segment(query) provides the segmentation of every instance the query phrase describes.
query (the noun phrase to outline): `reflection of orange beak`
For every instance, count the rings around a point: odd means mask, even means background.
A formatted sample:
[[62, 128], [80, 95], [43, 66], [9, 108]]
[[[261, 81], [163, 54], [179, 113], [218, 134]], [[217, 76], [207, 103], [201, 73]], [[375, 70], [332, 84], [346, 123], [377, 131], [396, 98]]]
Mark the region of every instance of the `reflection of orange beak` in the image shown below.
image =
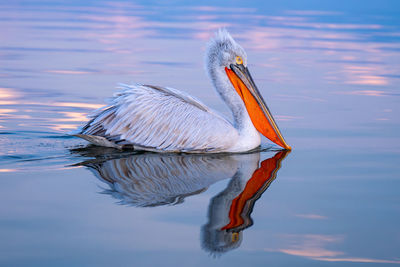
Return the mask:
[[247, 68], [240, 64], [235, 65], [231, 64], [230, 68], [224, 68], [232, 84], [243, 101], [253, 124], [257, 130], [274, 143], [288, 150], [292, 149], [285, 141], [276, 123], [263, 99], [258, 90]]
[[255, 203], [267, 189], [272, 182], [276, 177], [277, 173], [281, 166], [281, 163], [286, 156], [291, 152], [288, 151], [279, 151], [274, 156], [263, 161], [260, 167], [253, 173], [252, 177], [248, 180], [244, 189], [236, 198], [232, 200], [229, 212], [230, 223], [220, 229], [233, 232], [242, 230], [252, 225], [253, 222], [250, 216]]

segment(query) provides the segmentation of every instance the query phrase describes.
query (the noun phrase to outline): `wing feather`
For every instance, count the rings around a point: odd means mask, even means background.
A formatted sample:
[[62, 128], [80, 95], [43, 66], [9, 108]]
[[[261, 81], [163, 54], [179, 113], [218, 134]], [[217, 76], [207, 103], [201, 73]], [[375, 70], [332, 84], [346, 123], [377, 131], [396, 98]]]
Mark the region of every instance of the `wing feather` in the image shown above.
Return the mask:
[[238, 140], [238, 134], [235, 128], [225, 119], [212, 111], [202, 103], [187, 94], [175, 89], [148, 85], [122, 85], [122, 90], [114, 95], [108, 106], [95, 112], [86, 126], [82, 130], [78, 136], [100, 136], [117, 145], [132, 145], [137, 148], [155, 151], [211, 152], [219, 152], [228, 150]]

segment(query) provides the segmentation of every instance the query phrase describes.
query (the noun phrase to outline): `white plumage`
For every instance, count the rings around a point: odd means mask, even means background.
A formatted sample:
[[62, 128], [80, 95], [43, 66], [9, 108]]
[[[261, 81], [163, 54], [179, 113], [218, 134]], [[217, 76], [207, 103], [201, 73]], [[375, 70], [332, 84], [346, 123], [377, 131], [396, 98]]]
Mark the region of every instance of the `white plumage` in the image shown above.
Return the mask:
[[102, 193], [108, 194], [117, 199], [119, 204], [143, 207], [151, 207], [163, 205], [173, 205], [183, 203], [186, 197], [202, 193], [211, 185], [224, 179], [230, 179], [226, 188], [210, 200], [208, 211], [208, 220], [201, 230], [202, 247], [214, 255], [218, 255], [240, 246], [243, 236], [243, 230], [252, 225], [251, 213], [255, 203], [275, 178], [283, 160], [288, 153], [281, 151], [271, 155], [260, 164], [260, 152], [233, 154], [193, 154], [189, 155], [170, 153], [146, 153], [130, 154], [112, 153], [102, 154], [103, 150], [98, 154], [82, 154], [86, 157], [95, 155], [95, 159], [78, 164], [88, 166], [97, 178], [107, 185]]
[[[98, 145], [121, 148], [130, 147], [136, 150], [143, 150], [161, 152], [214, 153], [219, 152], [242, 152], [251, 150], [259, 146], [261, 142], [259, 130], [265, 135], [263, 131], [264, 124], [273, 124], [274, 129], [269, 131], [266, 136], [274, 132], [280, 133], [278, 139], [284, 140], [270, 114], [268, 121], [264, 120], [256, 129], [252, 122], [256, 118], [256, 122], [261, 114], [258, 110], [255, 118], [250, 118], [245, 101], [250, 99], [244, 97], [243, 90], [249, 90], [257, 103], [262, 107], [265, 117], [269, 111], [261, 97], [247, 69], [247, 57], [245, 52], [233, 39], [226, 30], [219, 30], [208, 46], [206, 56], [206, 68], [213, 85], [219, 95], [232, 111], [233, 119], [232, 123], [194, 98], [183, 92], [172, 88], [147, 85], [122, 85], [120, 92], [114, 95], [109, 105], [97, 111], [91, 116], [91, 120], [75, 135]], [[234, 85], [231, 79], [239, 79], [247, 85]], [[235, 72], [234, 78], [228, 75]], [[250, 111], [254, 112], [254, 108], [250, 106]], [[279, 140], [274, 142], [282, 146]]]
[[231, 124], [225, 119], [209, 109], [205, 105], [186, 94], [175, 89], [145, 85], [123, 85], [120, 92], [115, 94], [110, 105], [98, 111], [91, 115], [92, 119], [82, 130], [80, 137], [87, 139], [97, 139], [109, 142], [108, 146], [118, 147], [131, 145], [134, 149], [173, 152], [218, 152], [229, 149], [238, 137], [237, 133]]
[[214, 155], [195, 155], [169, 154], [142, 153], [126, 157], [111, 159], [100, 159], [83, 163], [82, 164], [90, 168], [99, 179], [110, 187], [103, 192], [109, 194], [118, 199], [120, 204], [130, 205], [143, 207], [164, 205], [169, 204], [177, 204], [183, 202], [185, 197], [201, 193], [214, 183], [220, 180], [230, 178], [234, 175], [241, 166], [240, 161], [250, 156], [246, 155], [231, 155], [222, 154]]

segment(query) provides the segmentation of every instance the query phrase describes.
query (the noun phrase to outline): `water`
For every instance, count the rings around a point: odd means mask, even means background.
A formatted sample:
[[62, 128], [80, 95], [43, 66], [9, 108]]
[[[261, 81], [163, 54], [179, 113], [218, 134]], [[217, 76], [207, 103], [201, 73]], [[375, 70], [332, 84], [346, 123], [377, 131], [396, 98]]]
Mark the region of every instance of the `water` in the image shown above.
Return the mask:
[[[324, 3], [311, 1], [274, 3], [265, 1], [238, 2], [206, 1], [199, 4], [175, 1], [170, 5], [155, 1], [123, 1], [103, 2], [81, 1], [1, 1], [0, 6], [0, 221], [0, 264], [6, 266], [148, 266], [152, 265], [213, 266], [321, 266], [326, 265], [349, 266], [366, 263], [372, 266], [400, 264], [400, 193], [399, 91], [400, 77], [400, 5], [395, 1], [339, 1]], [[190, 156], [124, 152], [87, 147], [85, 142], [64, 134], [85, 122], [87, 113], [103, 105], [103, 100], [112, 95], [117, 84], [135, 82], [175, 87], [196, 96], [211, 107], [229, 116], [229, 112], [214, 93], [203, 70], [203, 55], [206, 42], [218, 27], [227, 27], [248, 54], [250, 71], [293, 151], [289, 155], [269, 150], [266, 139], [259, 152], [239, 155]]]

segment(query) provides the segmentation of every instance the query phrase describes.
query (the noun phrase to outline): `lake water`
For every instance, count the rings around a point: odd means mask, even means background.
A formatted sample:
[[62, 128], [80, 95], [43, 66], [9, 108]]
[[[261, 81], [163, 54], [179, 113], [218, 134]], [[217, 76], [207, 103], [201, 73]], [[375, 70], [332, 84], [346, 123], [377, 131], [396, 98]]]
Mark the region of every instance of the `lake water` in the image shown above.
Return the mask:
[[[400, 4], [396, 1], [282, 1], [278, 3], [270, 1], [206, 1], [193, 3], [178, 1], [168, 4], [158, 1], [0, 1], [0, 266], [344, 266], [387, 266], [400, 264], [400, 15]], [[239, 155], [165, 155], [125, 152], [86, 146], [86, 142], [65, 134], [86, 121], [86, 115], [103, 104], [104, 99], [111, 96], [119, 83], [139, 83], [170, 86], [190, 93], [217, 110], [229, 116], [229, 111], [214, 92], [204, 71], [203, 56], [206, 42], [219, 27], [226, 27], [248, 53], [250, 71], [293, 151], [289, 153], [268, 150], [269, 144], [264, 138], [261, 151]]]

